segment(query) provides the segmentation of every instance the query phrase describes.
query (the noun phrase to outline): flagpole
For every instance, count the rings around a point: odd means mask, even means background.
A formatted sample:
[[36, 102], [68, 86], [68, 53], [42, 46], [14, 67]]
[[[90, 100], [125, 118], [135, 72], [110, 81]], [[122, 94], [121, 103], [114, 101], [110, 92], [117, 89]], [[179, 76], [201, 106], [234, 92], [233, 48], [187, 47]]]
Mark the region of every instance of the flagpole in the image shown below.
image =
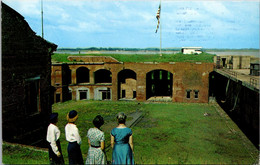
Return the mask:
[[44, 34], [43, 25], [43, 0], [41, 0], [41, 19], [42, 33], [42, 38], [44, 38]]
[[[162, 19], [161, 19], [161, 16], [160, 16], [160, 56], [162, 56], [162, 53], [161, 53], [161, 47], [162, 47], [162, 22], [161, 22]], [[160, 7], [160, 12], [161, 12], [162, 7]], [[160, 0], [160, 6], [161, 6], [161, 0]], [[160, 14], [161, 15], [161, 14]]]

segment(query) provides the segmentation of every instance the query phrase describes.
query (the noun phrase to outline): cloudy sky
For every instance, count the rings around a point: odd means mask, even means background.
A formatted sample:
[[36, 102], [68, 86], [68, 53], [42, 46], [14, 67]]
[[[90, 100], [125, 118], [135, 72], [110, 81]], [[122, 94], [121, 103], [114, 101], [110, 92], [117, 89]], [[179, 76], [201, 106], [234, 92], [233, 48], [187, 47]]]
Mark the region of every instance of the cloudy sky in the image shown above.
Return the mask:
[[[75, 0], [43, 0], [44, 36], [45, 39], [58, 45], [59, 49], [67, 47], [73, 48], [80, 47], [120, 47], [137, 48], [160, 47], [160, 28], [157, 34], [155, 32], [157, 24], [156, 15], [160, 1], [158, 0]], [[161, 35], [163, 48], [190, 46], [201, 46], [205, 48], [259, 48], [259, 1], [223, 1], [219, 0], [213, 1], [186, 1], [162, 0], [161, 7]], [[37, 35], [41, 35], [41, 0], [1, 0], [21, 14], [29, 24], [32, 29]]]

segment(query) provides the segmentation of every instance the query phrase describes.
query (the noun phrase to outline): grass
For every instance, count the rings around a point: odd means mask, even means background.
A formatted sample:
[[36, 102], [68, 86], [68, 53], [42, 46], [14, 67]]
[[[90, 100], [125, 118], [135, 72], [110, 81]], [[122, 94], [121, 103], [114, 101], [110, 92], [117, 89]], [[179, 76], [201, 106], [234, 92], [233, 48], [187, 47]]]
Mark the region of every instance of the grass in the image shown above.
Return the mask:
[[121, 62], [204, 62], [211, 63], [213, 62], [213, 58], [215, 55], [204, 53], [197, 55], [185, 55], [181, 53], [171, 54], [164, 54], [161, 56], [158, 55], [160, 54], [86, 54], [79, 54], [75, 55], [71, 54], [56, 54], [52, 55], [52, 61], [55, 62], [72, 62], [67, 59], [68, 56], [110, 56], [116, 59]]
[[2, 154], [3, 152], [2, 158], [2, 162], [6, 164], [49, 164], [48, 152], [39, 151], [33, 150], [29, 148], [23, 147], [19, 145], [12, 145], [5, 143], [3, 143], [2, 148]]
[[[213, 106], [208, 104], [192, 104], [178, 103], [150, 104], [133, 102], [113, 101], [71, 101], [63, 103], [58, 103], [53, 105], [53, 111], [59, 113], [59, 121], [58, 125], [61, 131], [61, 142], [62, 150], [64, 155], [65, 163], [68, 163], [67, 152], [67, 143], [65, 139], [64, 128], [66, 124], [66, 114], [73, 109], [77, 110], [79, 114], [79, 119], [77, 123], [82, 140], [81, 148], [84, 160], [86, 159], [88, 148], [86, 135], [89, 128], [92, 127], [92, 120], [97, 114], [101, 114], [105, 119], [106, 124], [115, 121], [115, 116], [118, 112], [122, 111], [128, 114], [135, 112], [137, 108], [142, 111], [145, 115], [139, 124], [132, 128], [135, 148], [135, 161], [139, 164], [251, 164], [256, 163], [258, 156], [258, 151], [247, 138], [245, 143], [241, 138], [241, 132], [235, 124], [229, 118], [225, 120], [221, 117]], [[25, 157], [29, 162], [39, 164], [48, 164], [48, 153], [44, 152], [40, 154], [29, 151], [25, 149], [13, 149], [3, 146], [3, 153], [4, 163], [11, 164], [27, 164]], [[110, 145], [110, 130], [105, 130], [106, 146]], [[112, 150], [108, 147], [107, 154], [108, 160], [111, 161]], [[209, 116], [203, 116], [205, 112], [209, 113]]]

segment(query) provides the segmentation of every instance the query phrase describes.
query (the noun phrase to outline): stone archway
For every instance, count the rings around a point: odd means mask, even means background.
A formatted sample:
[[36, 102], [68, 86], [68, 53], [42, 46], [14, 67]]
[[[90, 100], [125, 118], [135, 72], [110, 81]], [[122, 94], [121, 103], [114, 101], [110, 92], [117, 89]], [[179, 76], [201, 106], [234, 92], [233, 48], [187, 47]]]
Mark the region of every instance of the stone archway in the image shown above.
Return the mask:
[[146, 98], [147, 100], [152, 97], [172, 97], [172, 92], [173, 78], [173, 74], [170, 72], [165, 70], [157, 69], [158, 70], [153, 70], [147, 73], [146, 78]]
[[85, 67], [79, 67], [76, 71], [76, 75], [77, 83], [89, 83], [89, 69]]
[[135, 99], [137, 94], [136, 91], [136, 73], [132, 70], [128, 69], [124, 69], [118, 73], [118, 99], [124, 99], [131, 100]]
[[100, 69], [94, 72], [94, 79], [95, 83], [112, 83], [112, 73], [108, 70], [104, 69]]

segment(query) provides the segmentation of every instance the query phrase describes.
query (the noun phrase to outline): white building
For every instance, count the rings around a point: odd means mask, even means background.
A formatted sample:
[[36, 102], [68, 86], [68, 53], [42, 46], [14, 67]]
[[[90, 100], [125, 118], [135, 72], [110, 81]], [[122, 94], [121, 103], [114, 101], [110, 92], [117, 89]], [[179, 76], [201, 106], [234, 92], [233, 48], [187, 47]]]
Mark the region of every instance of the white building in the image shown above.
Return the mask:
[[202, 52], [201, 48], [202, 50], [202, 47], [182, 47], [181, 52], [184, 54], [201, 54]]

